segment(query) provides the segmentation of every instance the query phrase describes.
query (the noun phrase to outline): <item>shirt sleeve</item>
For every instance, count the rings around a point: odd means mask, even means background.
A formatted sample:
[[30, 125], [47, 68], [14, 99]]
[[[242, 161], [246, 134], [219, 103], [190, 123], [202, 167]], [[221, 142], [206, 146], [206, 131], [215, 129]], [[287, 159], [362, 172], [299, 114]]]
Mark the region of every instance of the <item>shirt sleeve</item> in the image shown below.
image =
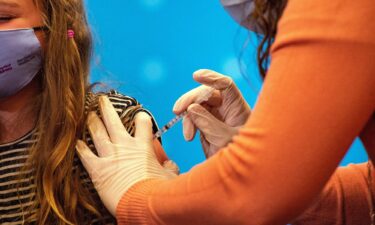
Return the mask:
[[368, 163], [362, 163], [338, 168], [323, 190], [308, 208], [295, 220], [290, 224], [295, 225], [333, 225], [356, 224], [371, 224], [369, 213], [370, 213], [370, 196], [368, 185]]
[[[332, 175], [355, 138], [365, 126], [373, 113], [375, 105], [375, 23], [369, 21], [375, 21], [375, 2], [371, 0], [346, 1], [340, 0], [289, 0], [278, 28], [278, 34], [272, 49], [272, 61], [260, 95], [251, 116], [244, 127], [228, 146], [207, 161], [175, 179], [166, 181], [156, 180], [146, 180], [136, 184], [124, 195], [117, 208], [117, 217], [120, 224], [254, 224], [286, 224], [301, 214], [321, 191]], [[372, 157], [374, 152], [368, 152]]]
[[[130, 96], [121, 94], [115, 90], [111, 90], [108, 92], [101, 92], [95, 94], [91, 92], [87, 93], [85, 106], [87, 111], [95, 111], [100, 113], [98, 103], [98, 97], [101, 95], [106, 95], [115, 109], [128, 133], [134, 136], [135, 132], [135, 118], [138, 113], [143, 112], [147, 113], [151, 117], [152, 121], [152, 125], [153, 133], [157, 132], [159, 128], [157, 123], [153, 115], [150, 111], [143, 107], [143, 105], [134, 98]], [[153, 143], [156, 157], [161, 165], [166, 161], [170, 160], [169, 159], [164, 150], [162, 146], [162, 138], [157, 138], [159, 139], [155, 139]], [[88, 130], [86, 129], [83, 135], [83, 139], [88, 143], [91, 149], [95, 153], [97, 153], [91, 136]]]

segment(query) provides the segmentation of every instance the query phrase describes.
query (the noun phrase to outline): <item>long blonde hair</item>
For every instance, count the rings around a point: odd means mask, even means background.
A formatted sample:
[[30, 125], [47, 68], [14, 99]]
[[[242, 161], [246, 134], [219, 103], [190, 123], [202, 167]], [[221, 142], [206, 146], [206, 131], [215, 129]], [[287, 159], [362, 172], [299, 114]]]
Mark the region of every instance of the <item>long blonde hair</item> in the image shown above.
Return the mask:
[[[79, 168], [73, 171], [76, 139], [82, 136], [85, 119], [85, 95], [89, 87], [88, 79], [92, 49], [92, 39], [84, 8], [83, 0], [33, 0], [37, 7], [41, 11], [46, 28], [46, 45], [44, 50], [45, 60], [40, 79], [42, 87], [42, 91], [39, 97], [37, 106], [39, 110], [36, 128], [37, 128], [36, 143], [30, 148], [30, 155], [25, 170], [33, 169], [36, 196], [35, 194], [36, 205], [21, 210], [31, 211], [37, 209], [37, 218], [38, 224], [60, 224], [84, 224], [82, 211], [101, 214], [95, 201], [79, 177], [80, 173]], [[74, 38], [68, 38], [67, 32], [71, 28], [75, 33]], [[31, 218], [25, 218], [26, 221]]]

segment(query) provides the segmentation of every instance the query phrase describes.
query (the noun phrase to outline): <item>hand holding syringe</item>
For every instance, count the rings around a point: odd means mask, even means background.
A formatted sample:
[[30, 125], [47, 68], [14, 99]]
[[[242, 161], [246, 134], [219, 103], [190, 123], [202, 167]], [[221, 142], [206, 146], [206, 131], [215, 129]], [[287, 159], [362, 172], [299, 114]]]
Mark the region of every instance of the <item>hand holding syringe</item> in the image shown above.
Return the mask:
[[[176, 124], [183, 119], [183, 117], [187, 115], [187, 110], [183, 112], [175, 117], [171, 120], [164, 126], [157, 131], [154, 135], [154, 139], [159, 138], [165, 133], [172, 127]], [[194, 103], [200, 104], [204, 102], [209, 100], [215, 90], [214, 88], [208, 87], [205, 93], [202, 93], [202, 96]]]

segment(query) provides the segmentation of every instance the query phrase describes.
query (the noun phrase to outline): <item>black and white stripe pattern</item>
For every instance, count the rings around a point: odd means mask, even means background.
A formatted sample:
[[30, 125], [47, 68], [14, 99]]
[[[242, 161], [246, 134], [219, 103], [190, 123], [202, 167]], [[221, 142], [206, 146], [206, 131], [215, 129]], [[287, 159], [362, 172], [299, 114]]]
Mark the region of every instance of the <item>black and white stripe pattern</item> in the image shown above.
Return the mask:
[[[23, 218], [26, 214], [31, 216], [37, 212], [22, 212], [21, 207], [21, 203], [24, 207], [34, 204], [35, 186], [32, 181], [33, 177], [33, 171], [24, 171], [25, 179], [20, 180], [21, 170], [25, 163], [29, 155], [29, 147], [34, 143], [37, 136], [37, 131], [33, 130], [25, 136], [14, 142], [2, 145], [0, 145], [0, 224], [9, 224], [13, 225], [20, 224], [24, 224]], [[142, 108], [140, 104], [133, 98], [119, 94], [115, 91], [110, 91], [107, 95], [125, 124], [124, 125], [131, 134], [134, 134], [134, 127], [133, 120], [136, 113], [140, 111], [144, 111], [150, 114], [149, 112]], [[103, 208], [104, 213], [100, 219], [94, 215], [82, 215], [87, 218], [87, 224], [116, 224], [116, 220], [106, 211], [100, 201], [88, 175], [77, 156], [75, 156], [73, 170], [79, 168], [81, 181], [90, 191], [95, 199], [98, 199], [99, 208]], [[97, 94], [88, 94], [86, 102], [86, 111], [93, 110], [98, 112], [97, 99]], [[89, 134], [85, 131], [85, 137], [86, 141], [92, 150], [96, 153], [93, 143]], [[154, 122], [154, 130], [157, 131], [157, 126]], [[36, 224], [35, 220], [30, 224]]]

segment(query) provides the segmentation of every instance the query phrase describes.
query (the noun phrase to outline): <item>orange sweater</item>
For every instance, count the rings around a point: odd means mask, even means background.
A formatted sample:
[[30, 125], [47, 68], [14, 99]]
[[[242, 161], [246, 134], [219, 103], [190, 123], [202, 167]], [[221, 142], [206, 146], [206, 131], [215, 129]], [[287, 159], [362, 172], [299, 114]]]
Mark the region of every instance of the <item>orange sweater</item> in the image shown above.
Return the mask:
[[[174, 225], [195, 224], [257, 224], [286, 224], [301, 214], [321, 191], [337, 167], [355, 137], [359, 135], [371, 118], [375, 108], [375, 0], [290, 0], [279, 24], [279, 31], [272, 49], [272, 63], [257, 103], [246, 125], [227, 147], [201, 165], [173, 180], [148, 180], [135, 184], [124, 196], [117, 207], [117, 217], [120, 224], [170, 224]], [[375, 160], [375, 148], [368, 149], [371, 158]]]
[[[370, 210], [370, 195], [367, 183], [368, 179], [367, 165], [367, 164], [351, 165], [346, 167], [342, 167], [337, 170], [317, 199], [313, 201], [313, 202], [307, 210], [290, 224], [294, 225], [370, 225], [371, 223], [369, 214]], [[372, 189], [374, 194], [375, 188]]]

